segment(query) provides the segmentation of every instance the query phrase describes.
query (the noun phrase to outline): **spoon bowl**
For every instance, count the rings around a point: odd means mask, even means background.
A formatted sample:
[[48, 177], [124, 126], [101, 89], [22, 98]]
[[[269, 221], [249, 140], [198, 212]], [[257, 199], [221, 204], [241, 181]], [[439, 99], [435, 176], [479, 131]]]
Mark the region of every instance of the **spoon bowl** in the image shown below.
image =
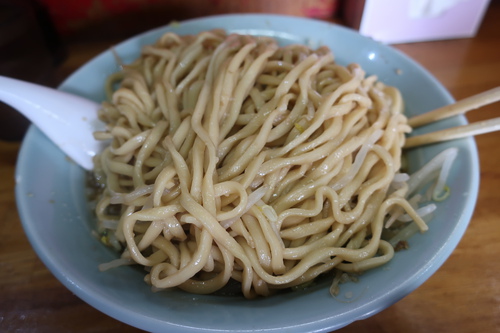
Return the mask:
[[98, 118], [98, 112], [100, 104], [85, 98], [47, 87], [11, 78], [0, 76], [0, 100], [20, 112], [36, 126], [70, 158], [76, 163], [85, 169], [89, 170], [93, 168], [93, 157], [104, 148], [105, 143], [94, 138], [93, 132], [102, 130], [106, 127]]

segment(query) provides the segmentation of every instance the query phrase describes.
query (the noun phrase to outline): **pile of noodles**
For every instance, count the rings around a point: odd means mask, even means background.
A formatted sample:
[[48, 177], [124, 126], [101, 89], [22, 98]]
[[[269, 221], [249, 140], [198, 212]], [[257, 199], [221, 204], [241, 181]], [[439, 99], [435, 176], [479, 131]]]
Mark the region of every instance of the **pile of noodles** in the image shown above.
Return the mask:
[[346, 67], [337, 64], [331, 51], [325, 47], [314, 50], [302, 45], [279, 46], [272, 38], [225, 34], [221, 31], [208, 31], [195, 36], [181, 36], [168, 32], [154, 44], [143, 48], [140, 58], [121, 70], [119, 88], [113, 92], [110, 102], [104, 103], [99, 117], [107, 124], [107, 130], [96, 134], [98, 139], [111, 139], [110, 146], [95, 159], [95, 176], [102, 185], [96, 209], [102, 240], [123, 252], [120, 259], [106, 265], [140, 264], [146, 268], [145, 279], [155, 290], [176, 287], [194, 293], [212, 293], [224, 287], [231, 279], [240, 282], [243, 296], [268, 295], [275, 290], [301, 285], [328, 271], [357, 273], [382, 265], [393, 257], [394, 247], [380, 237], [390, 215], [409, 216], [421, 230], [426, 230], [426, 225], [406, 198], [408, 185], [393, 186], [398, 180], [405, 134], [409, 131], [399, 90], [379, 82], [354, 63]]

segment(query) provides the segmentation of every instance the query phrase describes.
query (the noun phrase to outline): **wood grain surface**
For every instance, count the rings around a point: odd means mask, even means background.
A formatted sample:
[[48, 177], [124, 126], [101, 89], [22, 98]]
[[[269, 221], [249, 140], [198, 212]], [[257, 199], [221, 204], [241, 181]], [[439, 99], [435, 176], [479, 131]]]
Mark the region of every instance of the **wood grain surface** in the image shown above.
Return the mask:
[[[480, 136], [476, 138], [480, 158], [481, 182], [477, 206], [469, 227], [459, 245], [442, 267], [418, 289], [391, 307], [365, 320], [353, 323], [337, 332], [407, 333], [426, 332], [500, 332], [500, 169], [498, 165], [500, 153], [500, 132]], [[29, 243], [21, 226], [14, 198], [14, 173], [19, 143], [0, 141], [0, 332], [139, 332], [139, 330], [121, 323], [99, 312], [80, 300], [55, 279], [38, 258]], [[500, 85], [500, 0], [492, 1], [477, 35], [473, 38], [395, 45], [400, 50], [419, 62], [441, 81], [457, 100]], [[115, 42], [128, 36], [98, 34], [94, 32], [80, 35], [66, 42], [68, 56], [56, 71], [59, 82], [92, 57], [106, 49]], [[500, 116], [500, 107], [498, 103], [467, 115], [471, 122]]]

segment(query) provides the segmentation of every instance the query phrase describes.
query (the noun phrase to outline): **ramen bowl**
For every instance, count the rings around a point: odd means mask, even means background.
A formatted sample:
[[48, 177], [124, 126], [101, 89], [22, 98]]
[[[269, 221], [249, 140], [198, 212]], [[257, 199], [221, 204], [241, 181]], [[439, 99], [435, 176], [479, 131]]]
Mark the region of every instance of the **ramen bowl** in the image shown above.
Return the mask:
[[[334, 330], [373, 315], [397, 302], [426, 281], [444, 262], [456, 247], [467, 227], [477, 198], [479, 171], [477, 152], [474, 139], [464, 139], [414, 149], [408, 153], [409, 169], [414, 170], [448, 147], [458, 147], [459, 153], [448, 180], [452, 184], [450, 196], [437, 204], [437, 209], [426, 233], [414, 235], [409, 241], [409, 249], [397, 252], [393, 260], [385, 265], [362, 274], [357, 282], [342, 284], [339, 295], [331, 297], [328, 279], [304, 289], [251, 300], [238, 296], [208, 295], [196, 295], [175, 289], [155, 293], [144, 283], [142, 270], [132, 266], [119, 267], [102, 273], [97, 266], [116, 258], [118, 254], [105, 247], [92, 233], [95, 224], [86, 198], [85, 171], [71, 161], [35, 127], [30, 127], [20, 151], [16, 173], [16, 195], [18, 208], [25, 231], [35, 251], [51, 272], [70, 290], [87, 303], [106, 314], [128, 324], [147, 331], [191, 332], [195, 331], [268, 332], [278, 331], [297, 332], [325, 332]], [[398, 51], [337, 25], [307, 19], [270, 15], [248, 15], [219, 16], [192, 20], [155, 29], [115, 45], [114, 50], [126, 64], [138, 56], [142, 46], [152, 43], [167, 30], [182, 34], [194, 34], [204, 30], [222, 28], [230, 32], [274, 37], [282, 44], [300, 43], [315, 48], [323, 45], [330, 46], [339, 64], [359, 63], [369, 74], [377, 75], [382, 82], [399, 88], [405, 101], [405, 112], [411, 116], [451, 103], [453, 99], [443, 86], [422, 67]], [[96, 57], [73, 74], [61, 85], [60, 89], [98, 101], [104, 100], [104, 82], [106, 77], [118, 69], [115, 58], [110, 50]], [[466, 124], [465, 117], [457, 117], [424, 127], [418, 131], [433, 131], [437, 129]]]

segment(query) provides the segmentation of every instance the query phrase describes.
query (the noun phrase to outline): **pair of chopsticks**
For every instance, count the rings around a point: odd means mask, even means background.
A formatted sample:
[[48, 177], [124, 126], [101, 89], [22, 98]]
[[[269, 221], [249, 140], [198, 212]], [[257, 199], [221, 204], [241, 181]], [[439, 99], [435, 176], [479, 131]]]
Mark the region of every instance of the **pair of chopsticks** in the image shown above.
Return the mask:
[[[413, 129], [430, 123], [474, 110], [486, 105], [491, 104], [500, 100], [500, 86], [492, 89], [464, 99], [457, 102], [408, 119], [408, 123]], [[491, 119], [470, 124], [446, 129], [407, 138], [405, 143], [404, 148], [410, 148], [438, 142], [450, 140], [492, 132], [500, 130], [500, 117]]]

